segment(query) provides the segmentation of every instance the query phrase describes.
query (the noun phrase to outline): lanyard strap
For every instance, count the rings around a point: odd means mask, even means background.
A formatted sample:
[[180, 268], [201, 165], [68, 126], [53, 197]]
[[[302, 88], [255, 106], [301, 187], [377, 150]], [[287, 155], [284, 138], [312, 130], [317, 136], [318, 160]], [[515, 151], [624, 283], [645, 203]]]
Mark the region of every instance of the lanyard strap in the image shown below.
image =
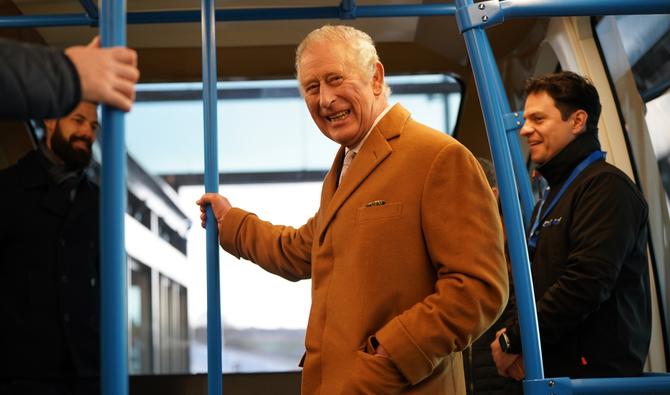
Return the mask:
[[[529, 247], [534, 248], [536, 247], [539, 236], [539, 225], [547, 216], [558, 202], [567, 189], [580, 173], [591, 164], [598, 160], [605, 158], [605, 153], [599, 150], [594, 151], [574, 168], [569, 177], [544, 211], [544, 214], [542, 211], [545, 199], [541, 200], [528, 240]], [[548, 192], [549, 188], [548, 186], [546, 192]]]

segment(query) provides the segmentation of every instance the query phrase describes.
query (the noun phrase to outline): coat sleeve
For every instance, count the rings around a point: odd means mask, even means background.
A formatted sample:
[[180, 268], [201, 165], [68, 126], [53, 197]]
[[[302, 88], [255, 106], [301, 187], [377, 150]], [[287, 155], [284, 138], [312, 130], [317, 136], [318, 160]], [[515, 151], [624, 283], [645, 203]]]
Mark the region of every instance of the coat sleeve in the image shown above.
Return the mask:
[[57, 49], [26, 44], [0, 39], [0, 93], [3, 97], [12, 99], [0, 101], [0, 119], [14, 119], [18, 120], [55, 118], [68, 114], [77, 105], [81, 98], [80, 81], [75, 67], [64, 53]]
[[219, 231], [220, 243], [223, 249], [238, 258], [244, 258], [257, 264], [267, 271], [292, 281], [311, 278], [311, 250], [314, 227], [314, 219], [310, 218], [306, 224], [297, 229], [287, 226], [274, 225], [268, 222], [260, 220], [256, 215], [237, 208], [232, 208], [225, 216], [219, 225]]
[[[631, 190], [632, 186], [619, 175], [608, 173], [597, 177], [590, 181], [572, 207], [570, 234], [571, 247], [563, 274], [558, 279], [537, 301], [538, 323], [543, 343], [554, 344], [579, 325], [605, 301], [609, 299], [618, 279], [626, 257], [636, 248], [638, 243], [646, 241], [646, 236], [647, 213], [646, 204]], [[520, 339], [517, 320], [511, 328], [515, 340]]]
[[502, 228], [495, 199], [483, 173], [476, 160], [461, 144], [454, 142], [444, 147], [434, 161], [425, 183], [421, 203], [421, 220], [425, 244], [436, 273], [434, 292], [421, 301], [390, 321], [376, 333], [376, 337], [397, 367], [411, 384], [416, 384], [428, 376], [450, 354], [463, 350], [486, 330], [502, 312], [508, 298], [508, 278], [504, 254]]

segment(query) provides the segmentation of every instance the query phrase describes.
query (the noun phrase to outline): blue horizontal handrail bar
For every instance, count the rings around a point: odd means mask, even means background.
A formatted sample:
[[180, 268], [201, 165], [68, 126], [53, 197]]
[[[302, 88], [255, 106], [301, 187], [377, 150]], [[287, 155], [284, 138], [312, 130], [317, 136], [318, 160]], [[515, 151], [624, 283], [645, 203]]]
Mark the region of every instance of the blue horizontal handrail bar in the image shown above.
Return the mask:
[[0, 16], [0, 28], [24, 28], [47, 27], [78, 26], [94, 26], [98, 25], [98, 19], [91, 18], [86, 14], [61, 14], [57, 15], [28, 15], [8, 16], [6, 15]]
[[665, 376], [657, 376], [614, 378], [582, 379], [572, 379], [572, 393], [575, 395], [593, 395], [597, 394], [618, 395], [632, 395], [637, 394], [641, 395], [662, 394], [668, 394], [670, 390], [670, 375]]
[[[339, 7], [312, 7], [292, 8], [287, 7], [283, 8], [243, 9], [218, 10], [215, 14], [217, 22], [228, 21], [290, 20], [301, 19], [340, 19], [347, 16], [347, 12]], [[448, 3], [444, 4], [425, 4], [365, 6], [357, 6], [353, 11], [353, 17], [363, 18], [378, 17], [425, 16], [455, 15], [455, 5]], [[60, 14], [58, 15], [34, 15], [0, 16], [0, 27], [12, 28], [27, 27], [46, 27], [87, 25], [92, 26], [97, 24], [97, 20], [92, 18], [85, 14]], [[127, 24], [178, 23], [193, 23], [200, 22], [201, 15], [199, 10], [187, 10], [185, 11], [167, 11], [131, 12], [127, 14]]]
[[531, 17], [564, 16], [620, 15], [629, 14], [633, 15], [670, 13], [670, 1], [666, 0], [643, 0], [639, 1], [619, 0], [559, 0], [506, 0], [499, 2], [503, 12], [505, 19]]
[[[317, 19], [338, 19], [357, 18], [455, 15], [456, 6], [452, 3], [432, 4], [382, 5], [358, 6], [350, 13], [339, 7], [293, 7], [250, 9], [233, 9], [216, 11], [216, 21], [249, 21], [272, 20]], [[507, 0], [499, 2], [506, 19], [515, 18], [547, 16], [611, 15], [630, 14], [647, 14], [670, 13], [670, 0], [647, 0], [632, 2], [625, 0], [593, 0], [586, 2], [582, 0], [563, 0], [559, 2], [552, 0]], [[0, 27], [8, 28], [74, 26], [80, 25], [96, 26], [99, 20], [90, 17], [86, 14], [60, 14], [58, 15], [34, 15], [0, 16]], [[200, 10], [186, 10], [184, 11], [165, 11], [131, 12], [127, 14], [127, 24], [178, 23], [195, 23], [200, 21]]]

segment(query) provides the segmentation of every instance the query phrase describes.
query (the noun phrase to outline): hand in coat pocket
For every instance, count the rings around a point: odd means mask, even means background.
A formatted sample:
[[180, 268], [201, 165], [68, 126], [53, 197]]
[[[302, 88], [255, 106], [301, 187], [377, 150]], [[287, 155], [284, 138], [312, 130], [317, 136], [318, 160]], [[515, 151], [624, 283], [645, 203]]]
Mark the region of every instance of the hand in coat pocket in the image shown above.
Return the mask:
[[357, 351], [352, 375], [345, 384], [341, 393], [343, 395], [388, 395], [399, 394], [402, 390], [408, 386], [408, 382], [389, 358], [377, 355], [371, 355], [361, 350]]

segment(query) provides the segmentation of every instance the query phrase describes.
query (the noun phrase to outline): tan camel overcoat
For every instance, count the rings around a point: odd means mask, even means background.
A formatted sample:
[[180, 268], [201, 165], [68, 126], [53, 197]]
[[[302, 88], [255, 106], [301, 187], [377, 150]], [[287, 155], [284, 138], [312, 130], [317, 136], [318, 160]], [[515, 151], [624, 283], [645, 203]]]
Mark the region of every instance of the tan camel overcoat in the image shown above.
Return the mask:
[[[312, 303], [307, 331], [302, 387], [302, 395], [381, 394], [465, 394], [460, 352], [487, 329], [499, 315], [507, 300], [508, 288], [501, 226], [496, 202], [483, 172], [470, 152], [453, 138], [415, 122], [403, 107], [396, 105], [376, 125], [361, 148], [339, 187], [336, 183], [345, 151], [340, 149], [323, 184], [320, 208], [316, 214], [298, 229], [274, 225], [240, 209], [232, 208], [219, 224], [221, 246], [233, 255], [251, 260], [268, 271], [290, 280], [312, 279]], [[390, 359], [371, 354], [371, 334], [388, 352]]]

